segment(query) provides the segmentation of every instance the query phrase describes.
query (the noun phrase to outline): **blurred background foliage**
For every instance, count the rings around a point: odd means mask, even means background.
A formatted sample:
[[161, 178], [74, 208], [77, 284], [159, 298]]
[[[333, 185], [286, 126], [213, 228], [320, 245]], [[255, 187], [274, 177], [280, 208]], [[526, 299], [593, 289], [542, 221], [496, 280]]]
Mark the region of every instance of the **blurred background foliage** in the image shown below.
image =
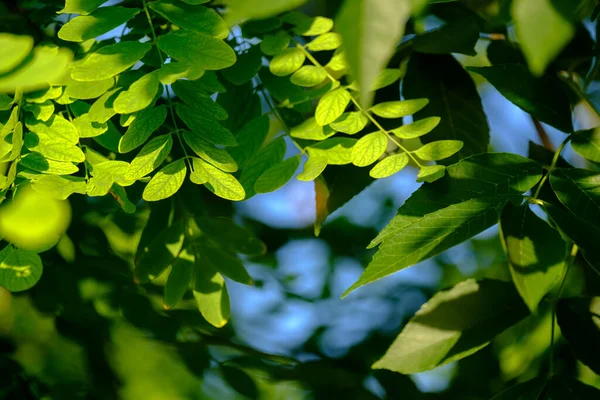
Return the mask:
[[[195, 206], [201, 204], [212, 215], [228, 216], [251, 229], [267, 246], [267, 254], [244, 261], [255, 282], [251, 287], [228, 281], [232, 305], [231, 323], [219, 330], [204, 322], [191, 295], [171, 311], [162, 309], [162, 278], [140, 286], [133, 283], [131, 265], [139, 239], [150, 213], [146, 204], [135, 214], [126, 214], [112, 198], [70, 197], [70, 225], [55, 249], [41, 253], [45, 268], [41, 281], [29, 291], [11, 294], [0, 287], [0, 399], [32, 399], [254, 399], [488, 399], [510, 385], [547, 374], [550, 342], [550, 305], [541, 305], [538, 314], [508, 329], [485, 348], [470, 357], [425, 373], [408, 376], [369, 367], [383, 354], [408, 319], [434, 293], [472, 276], [511, 280], [496, 227], [443, 254], [359, 290], [341, 300], [341, 293], [357, 279], [374, 252], [365, 248], [393, 215], [401, 203], [417, 188], [416, 171], [410, 168], [374, 183], [329, 217], [318, 238], [314, 237], [315, 204], [313, 183], [293, 180], [275, 193], [261, 195], [235, 205], [186, 182], [181, 196]], [[490, 126], [493, 150], [528, 155], [531, 141], [541, 143], [532, 119], [474, 74]], [[46, 31], [56, 29], [47, 24], [63, 4], [63, 0], [30, 1], [0, 3], [0, 30], [30, 35], [38, 42], [46, 39]], [[600, 388], [600, 378], [575, 359], [564, 340], [557, 339], [555, 371]], [[463, 2], [471, 9], [488, 14], [490, 25], [506, 23], [507, 0], [471, 0]], [[584, 281], [587, 292], [599, 291], [600, 280], [576, 265], [566, 282], [565, 293], [579, 293]], [[585, 22], [567, 51], [595, 51], [596, 23]], [[307, 14], [334, 17], [340, 5], [340, 0], [312, 0], [302, 8]], [[483, 39], [477, 43], [475, 56], [456, 56], [464, 66], [490, 65], [485, 52], [491, 40]], [[579, 127], [595, 126], [600, 122], [587, 105], [576, 109]], [[398, 85], [376, 93], [379, 101], [398, 98]], [[557, 130], [545, 125], [549, 140], [556, 146], [563, 139]], [[564, 156], [572, 163], [581, 166], [582, 161], [568, 148]], [[241, 107], [243, 98], [231, 96], [226, 99]], [[271, 120], [271, 132], [281, 129], [276, 120]], [[408, 34], [422, 27], [409, 25]]]

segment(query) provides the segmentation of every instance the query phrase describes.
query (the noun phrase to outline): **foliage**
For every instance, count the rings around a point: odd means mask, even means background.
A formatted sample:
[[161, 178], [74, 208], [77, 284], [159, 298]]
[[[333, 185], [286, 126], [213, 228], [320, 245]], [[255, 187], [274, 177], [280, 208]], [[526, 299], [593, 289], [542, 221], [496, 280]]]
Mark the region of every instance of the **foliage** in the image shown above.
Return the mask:
[[[343, 0], [324, 16], [313, 16], [302, 0], [124, 0], [115, 4], [101, 0], [32, 1], [0, 5], [4, 33], [0, 33], [0, 293], [27, 299], [38, 312], [51, 317], [57, 332], [85, 350], [91, 378], [77, 388], [29, 370], [0, 384], [0, 393], [10, 398], [65, 398], [67, 392], [82, 398], [115, 398], [120, 395], [118, 369], [103, 345], [117, 336], [134, 337], [133, 328], [168, 346], [189, 374], [207, 379], [213, 372], [239, 396], [250, 398], [302, 397], [297, 386], [277, 385], [296, 380], [315, 397], [375, 398], [362, 382], [370, 376], [390, 398], [416, 388], [382, 370], [414, 374], [488, 354], [492, 347], [538, 349], [509, 388], [497, 381], [482, 396], [495, 398], [597, 398], [599, 390], [574, 378], [573, 367], [556, 368], [558, 341], [556, 322], [570, 348], [568, 356], [600, 374], [599, 354], [600, 194], [600, 129], [578, 129], [575, 105], [600, 115], [592, 90], [598, 79], [598, 28], [594, 40], [585, 27], [594, 26], [600, 7], [595, 0], [491, 0], [487, 1]], [[283, 238], [236, 216], [232, 204], [278, 190], [293, 179], [314, 183], [317, 237], [329, 216], [376, 180], [393, 176], [407, 167], [416, 169], [419, 186], [380, 232], [371, 234], [370, 252], [354, 249], [363, 261], [372, 257], [359, 279], [343, 292], [344, 297], [389, 275], [433, 258], [498, 226], [500, 268], [473, 277], [443, 280], [447, 288], [430, 297], [406, 324], [386, 352], [379, 346], [354, 366], [328, 365], [326, 360], [306, 362], [272, 355], [238, 343], [231, 323], [230, 288], [260, 283], [247, 266], [271, 261]], [[478, 85], [485, 81], [532, 119], [544, 148], [531, 143], [528, 155], [494, 151], [494, 138]], [[458, 383], [438, 398], [481, 398]], [[21, 368], [10, 356], [9, 339], [0, 360], [2, 370]], [[549, 343], [537, 344], [538, 326], [548, 326]], [[560, 157], [568, 147], [577, 154], [577, 168]], [[563, 136], [556, 151], [548, 137], [548, 128]], [[521, 329], [527, 330], [518, 340], [509, 338]], [[507, 372], [506, 357], [496, 362]], [[344, 240], [326, 235], [332, 244]]]

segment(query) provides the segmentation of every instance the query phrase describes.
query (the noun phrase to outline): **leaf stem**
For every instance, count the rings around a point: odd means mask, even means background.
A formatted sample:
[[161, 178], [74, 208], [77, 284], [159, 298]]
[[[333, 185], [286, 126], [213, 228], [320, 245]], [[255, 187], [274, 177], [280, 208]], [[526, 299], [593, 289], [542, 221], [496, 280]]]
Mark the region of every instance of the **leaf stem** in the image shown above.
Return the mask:
[[558, 291], [554, 300], [552, 303], [551, 320], [551, 335], [549, 368], [549, 372], [550, 378], [554, 373], [554, 362], [555, 344], [556, 306], [562, 294], [564, 287], [565, 282], [571, 266], [574, 262], [578, 252], [578, 246], [573, 243], [570, 253], [566, 258], [564, 262], [564, 267], [565, 271], [560, 284]]
[[[178, 128], [174, 110], [170, 92], [167, 85], [161, 84], [166, 93], [166, 98], [176, 136], [184, 153], [184, 154], [191, 173], [193, 169], [191, 162], [189, 160], [190, 156], [188, 154], [180, 133], [180, 131]], [[146, 15], [151, 31], [152, 38], [153, 44], [157, 50], [158, 54], [161, 64], [161, 66], [165, 65], [165, 61], [161, 52], [157, 44], [157, 37], [152, 21], [148, 6], [146, 0], [142, 0], [144, 11]]]
[[[423, 165], [397, 140], [385, 129], [379, 123], [368, 111], [363, 108], [355, 98], [351, 95], [351, 100], [357, 109], [363, 114], [383, 133], [395, 144], [411, 158], [416, 164], [420, 169]], [[297, 48], [299, 48], [310, 61], [316, 66], [324, 70], [328, 79], [333, 83], [341, 83], [331, 75], [304, 47], [301, 43], [294, 39]]]
[[570, 134], [560, 145], [555, 152], [555, 153], [550, 166], [549, 165], [548, 171], [543, 177], [540, 182], [533, 196], [530, 201], [537, 200], [543, 186], [548, 179], [550, 174], [556, 169], [556, 165], [559, 159], [561, 153], [564, 148], [571, 138]]

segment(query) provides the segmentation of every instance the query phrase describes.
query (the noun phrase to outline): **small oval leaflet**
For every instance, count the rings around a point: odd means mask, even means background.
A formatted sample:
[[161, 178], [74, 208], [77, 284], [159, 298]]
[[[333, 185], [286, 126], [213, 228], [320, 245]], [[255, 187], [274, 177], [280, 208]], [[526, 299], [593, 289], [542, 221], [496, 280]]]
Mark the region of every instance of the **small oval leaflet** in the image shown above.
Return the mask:
[[313, 156], [309, 156], [308, 160], [305, 162], [303, 170], [297, 177], [298, 180], [305, 181], [311, 181], [315, 179], [323, 172], [327, 165], [327, 158], [319, 155], [315, 155]]
[[342, 132], [348, 134], [355, 134], [359, 132], [364, 129], [368, 122], [368, 118], [360, 110], [355, 112], [347, 112], [330, 124], [331, 128], [339, 132]]
[[230, 314], [230, 303], [228, 294], [224, 279], [209, 263], [205, 263], [203, 258], [196, 257], [195, 280], [193, 293], [202, 316], [212, 325], [219, 328], [224, 326], [228, 321]]
[[254, 188], [257, 193], [266, 193], [274, 191], [280, 188], [292, 178], [300, 163], [300, 155], [291, 157], [271, 167], [260, 176], [255, 183]]
[[375, 165], [370, 172], [370, 176], [374, 178], [384, 178], [390, 176], [403, 169], [407, 165], [409, 161], [409, 156], [405, 153], [401, 153], [386, 157]]
[[169, 164], [159, 171], [150, 181], [144, 190], [142, 198], [147, 201], [158, 201], [169, 197], [175, 194], [179, 189], [183, 183], [186, 175], [187, 169], [184, 159], [180, 159]]
[[176, 60], [190, 64], [205, 70], [220, 70], [232, 66], [236, 61], [236, 55], [233, 49], [227, 44], [219, 39], [200, 33], [183, 29], [181, 30], [173, 31], [158, 38], [157, 44], [160, 49]]
[[293, 84], [300, 86], [306, 87], [310, 87], [318, 85], [322, 83], [327, 77], [327, 73], [322, 67], [312, 66], [302, 66], [302, 67], [293, 73], [290, 79]]
[[345, 88], [338, 88], [326, 94], [320, 99], [315, 112], [315, 117], [317, 124], [323, 126], [335, 121], [343, 114], [351, 99], [350, 93]]
[[272, 73], [277, 76], [285, 76], [289, 75], [293, 73], [301, 67], [304, 62], [306, 57], [302, 51], [298, 48], [289, 48], [284, 50], [278, 54], [272, 59], [270, 63], [269, 68]]
[[144, 75], [144, 76], [130, 85], [129, 89], [121, 92], [119, 94], [114, 101], [113, 108], [117, 114], [122, 114], [134, 113], [146, 108], [150, 105], [159, 91], [160, 84], [157, 71]]
[[424, 160], [431, 161], [435, 161], [447, 158], [455, 154], [463, 148], [463, 142], [458, 140], [441, 140], [434, 142], [430, 143], [423, 146], [414, 152], [418, 157]]
[[197, 158], [193, 158], [193, 167], [194, 171], [190, 177], [193, 182], [199, 184], [205, 184], [208, 189], [218, 196], [233, 201], [240, 201], [244, 199], [246, 195], [244, 189], [238, 180], [232, 175], [222, 171], [201, 159]]
[[329, 32], [317, 37], [306, 45], [307, 48], [312, 51], [319, 51], [334, 50], [338, 48], [342, 45], [342, 37], [340, 34], [333, 32]]
[[144, 177], [158, 167], [167, 157], [171, 150], [173, 141], [171, 133], [153, 138], [142, 148], [137, 156], [132, 160], [130, 168], [127, 171], [125, 176], [127, 179], [134, 180]]
[[376, 115], [383, 118], [399, 118], [414, 114], [423, 108], [429, 103], [429, 99], [412, 99], [414, 100], [395, 101], [385, 102], [377, 104], [370, 108], [370, 111]]
[[352, 163], [355, 165], [360, 167], [369, 165], [373, 163], [383, 155], [387, 147], [388, 139], [387, 135], [380, 131], [376, 131], [368, 134], [359, 139], [352, 149]]
[[193, 279], [195, 268], [194, 264], [195, 260], [194, 254], [187, 249], [183, 249], [177, 258], [172, 264], [172, 268], [164, 288], [164, 295], [163, 304], [166, 309], [171, 308], [178, 304], [183, 297]]
[[167, 111], [166, 106], [162, 105], [151, 109], [146, 109], [138, 112], [135, 119], [121, 138], [119, 142], [119, 153], [126, 153], [142, 145], [150, 136], [158, 128], [165, 122], [167, 115]]
[[440, 117], [428, 117], [400, 127], [392, 130], [391, 133], [398, 137], [402, 139], [411, 139], [419, 137], [424, 135], [432, 131], [441, 121]]

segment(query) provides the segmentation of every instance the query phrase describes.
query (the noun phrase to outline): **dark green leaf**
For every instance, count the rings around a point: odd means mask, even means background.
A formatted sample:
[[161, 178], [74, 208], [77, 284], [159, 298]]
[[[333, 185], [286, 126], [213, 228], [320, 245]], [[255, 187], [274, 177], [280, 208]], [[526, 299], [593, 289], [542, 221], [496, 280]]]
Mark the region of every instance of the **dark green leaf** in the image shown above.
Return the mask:
[[37, 283], [41, 276], [43, 268], [41, 259], [37, 253], [21, 249], [8, 245], [0, 253], [0, 286], [11, 292], [17, 292], [29, 289]]
[[136, 269], [134, 271], [134, 275], [137, 281], [141, 283], [145, 283], [159, 276], [178, 256], [182, 248], [184, 237], [184, 226], [183, 221], [178, 221], [159, 232], [152, 240], [147, 240], [146, 245], [138, 249]]
[[177, 26], [222, 39], [226, 38], [228, 34], [228, 28], [224, 21], [214, 10], [204, 7], [189, 5], [177, 0], [159, 0], [148, 3], [148, 6], [153, 10]]
[[176, 109], [177, 115], [181, 118], [191, 131], [205, 140], [216, 145], [232, 146], [236, 146], [237, 142], [235, 138], [229, 130], [222, 126], [214, 119], [203, 115], [196, 110], [196, 109], [185, 104], [177, 104]]
[[164, 287], [164, 295], [163, 304], [166, 309], [171, 308], [178, 304], [183, 297], [194, 277], [195, 259], [193, 252], [189, 252], [187, 249], [183, 249], [177, 258], [172, 264], [172, 268]]

